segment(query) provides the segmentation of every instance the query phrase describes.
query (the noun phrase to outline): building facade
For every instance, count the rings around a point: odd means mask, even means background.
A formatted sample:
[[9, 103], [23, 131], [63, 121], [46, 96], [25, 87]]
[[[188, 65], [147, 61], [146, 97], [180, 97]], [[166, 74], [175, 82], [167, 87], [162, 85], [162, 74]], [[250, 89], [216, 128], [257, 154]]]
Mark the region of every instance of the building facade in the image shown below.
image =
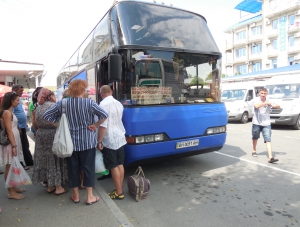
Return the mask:
[[249, 73], [291, 65], [300, 63], [300, 0], [245, 0], [236, 7], [236, 9], [249, 13], [244, 19], [224, 31], [227, 36], [226, 40], [224, 61], [225, 67], [225, 74], [229, 76]]

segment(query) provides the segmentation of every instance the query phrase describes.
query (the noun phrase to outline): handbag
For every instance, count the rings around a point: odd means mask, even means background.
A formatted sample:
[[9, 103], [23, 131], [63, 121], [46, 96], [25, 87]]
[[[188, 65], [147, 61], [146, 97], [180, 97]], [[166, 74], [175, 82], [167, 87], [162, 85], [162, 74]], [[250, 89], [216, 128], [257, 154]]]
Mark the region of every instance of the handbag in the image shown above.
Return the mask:
[[10, 144], [10, 141], [7, 134], [6, 129], [1, 127], [0, 132], [0, 145], [2, 145], [6, 146]]
[[95, 164], [95, 174], [98, 175], [107, 175], [109, 174], [109, 170], [107, 170], [104, 164], [103, 157], [103, 155], [101, 151], [97, 149], [96, 151]]
[[23, 185], [27, 185], [32, 184], [31, 180], [29, 176], [24, 169], [20, 163], [20, 162], [18, 158], [19, 157], [13, 156], [11, 164], [7, 177], [5, 184], [5, 188], [17, 187], [18, 186]]
[[146, 179], [143, 171], [141, 167], [139, 166], [135, 173], [127, 179], [127, 184], [129, 193], [138, 203], [142, 198], [146, 198], [148, 197], [148, 193], [150, 189], [150, 181], [147, 179]]
[[[10, 141], [7, 134], [5, 127], [2, 127], [2, 121], [3, 121], [1, 118], [0, 127], [1, 125], [0, 134], [0, 145], [2, 145], [6, 146], [10, 144]], [[12, 121], [13, 119], [13, 114], [12, 116]]]
[[66, 99], [62, 99], [62, 115], [57, 129], [54, 138], [52, 149], [53, 152], [57, 157], [62, 158], [70, 157], [72, 155], [73, 151], [73, 144], [68, 124], [68, 121], [66, 117], [65, 112]]

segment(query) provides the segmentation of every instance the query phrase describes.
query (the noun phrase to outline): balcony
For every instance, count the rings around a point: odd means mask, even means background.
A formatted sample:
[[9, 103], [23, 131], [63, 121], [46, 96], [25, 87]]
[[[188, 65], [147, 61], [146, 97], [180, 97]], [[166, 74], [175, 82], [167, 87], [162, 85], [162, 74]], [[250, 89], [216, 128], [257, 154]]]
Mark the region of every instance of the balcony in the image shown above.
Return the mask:
[[288, 54], [291, 54], [300, 53], [300, 45], [298, 44], [296, 44], [293, 46], [288, 47]]
[[246, 65], [246, 56], [242, 56], [244, 57], [236, 57], [233, 62], [234, 64], [245, 63]]
[[249, 42], [250, 43], [257, 42], [261, 42], [263, 37], [262, 34], [258, 34], [260, 35], [253, 35], [249, 36], [249, 40], [248, 38]]
[[233, 60], [231, 59], [226, 59], [225, 66], [226, 67], [232, 67], [233, 64]]
[[299, 10], [300, 8], [300, 1], [298, 0], [288, 0], [285, 2], [281, 2], [276, 6], [270, 9], [268, 10], [270, 11], [266, 11], [266, 17], [270, 19], [277, 17], [278, 17], [283, 14], [285, 14], [289, 12], [294, 12], [292, 11]]
[[300, 22], [298, 21], [296, 21], [294, 25], [289, 25], [288, 28], [288, 32], [289, 34], [298, 32], [299, 30], [300, 32]]
[[277, 37], [279, 32], [278, 29], [269, 29], [268, 32], [267, 37], [270, 39]]
[[232, 41], [225, 41], [225, 52], [230, 52], [231, 53], [233, 48], [233, 44]]
[[235, 40], [234, 44], [233, 45], [235, 48], [242, 47], [246, 45], [246, 39], [242, 39], [238, 40]]
[[262, 60], [262, 53], [258, 53], [256, 54], [252, 54], [249, 56], [249, 60], [252, 61]]
[[278, 55], [278, 49], [276, 49], [270, 48], [269, 50], [268, 48], [268, 53], [267, 54], [268, 58], [271, 58], [279, 56]]

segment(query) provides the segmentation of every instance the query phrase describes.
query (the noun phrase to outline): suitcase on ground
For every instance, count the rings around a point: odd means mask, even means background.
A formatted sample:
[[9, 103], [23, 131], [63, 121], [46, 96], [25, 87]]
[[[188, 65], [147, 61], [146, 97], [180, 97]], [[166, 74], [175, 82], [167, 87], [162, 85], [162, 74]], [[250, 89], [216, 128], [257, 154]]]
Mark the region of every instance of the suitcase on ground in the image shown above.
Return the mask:
[[150, 182], [149, 180], [145, 178], [145, 176], [141, 167], [139, 166], [134, 175], [130, 176], [127, 180], [127, 184], [129, 193], [138, 203], [141, 199], [149, 197], [148, 196], [149, 191], [150, 189]]

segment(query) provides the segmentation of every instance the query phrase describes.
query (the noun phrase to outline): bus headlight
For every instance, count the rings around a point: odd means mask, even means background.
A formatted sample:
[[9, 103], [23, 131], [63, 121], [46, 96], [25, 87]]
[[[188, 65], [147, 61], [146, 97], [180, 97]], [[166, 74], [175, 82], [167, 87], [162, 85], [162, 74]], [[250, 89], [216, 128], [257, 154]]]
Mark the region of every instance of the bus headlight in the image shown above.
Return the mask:
[[156, 134], [155, 137], [155, 141], [163, 141], [164, 139], [164, 135], [162, 134]]
[[149, 134], [151, 135], [137, 136], [136, 137], [130, 136], [126, 138], [127, 142], [128, 143], [132, 143], [130, 144], [135, 143], [137, 144], [148, 143], [162, 141], [164, 141], [164, 134]]
[[208, 128], [206, 132], [207, 132], [208, 135], [221, 133], [226, 132], [226, 126], [220, 126], [222, 127], [218, 127]]
[[142, 143], [146, 142], [145, 141], [145, 140], [144, 136], [138, 136], [140, 137], [136, 137], [135, 141], [137, 144]]
[[145, 142], [153, 142], [154, 140], [154, 135], [149, 135], [145, 136]]

